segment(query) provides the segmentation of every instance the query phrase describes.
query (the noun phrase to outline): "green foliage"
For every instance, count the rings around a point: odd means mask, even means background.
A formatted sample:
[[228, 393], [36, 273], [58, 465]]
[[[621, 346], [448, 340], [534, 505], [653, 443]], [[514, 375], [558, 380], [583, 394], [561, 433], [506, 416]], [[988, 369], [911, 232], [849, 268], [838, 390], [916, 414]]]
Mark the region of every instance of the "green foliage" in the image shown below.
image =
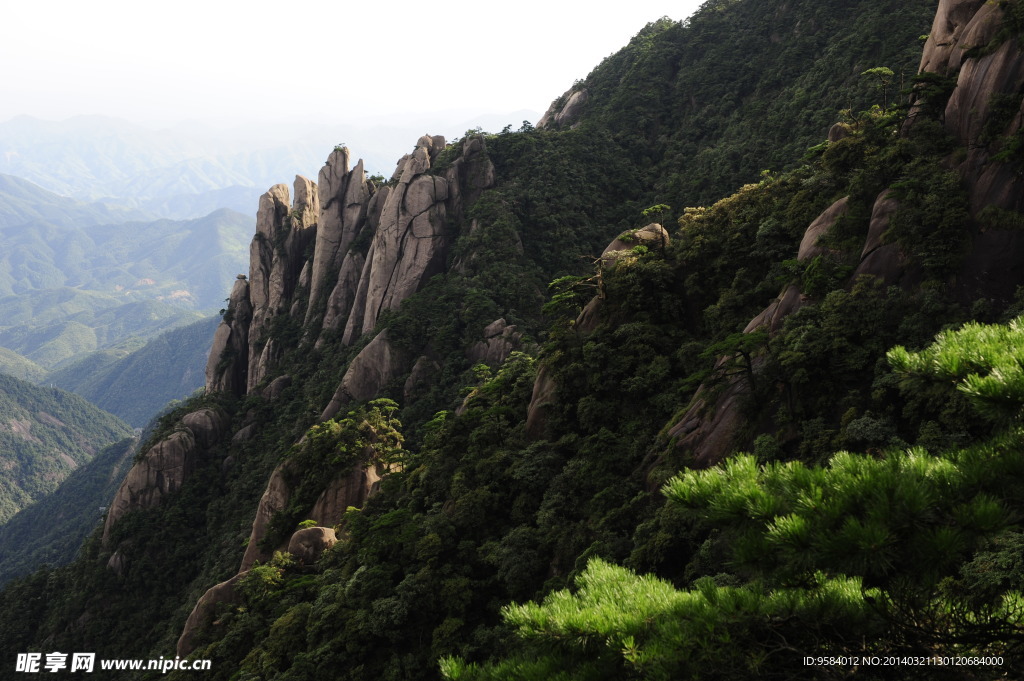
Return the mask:
[[292, 446], [284, 456], [285, 465], [282, 471], [291, 493], [286, 507], [272, 516], [261, 544], [263, 550], [270, 550], [279, 545], [304, 521], [300, 521], [310, 510], [318, 497], [332, 480], [346, 476], [357, 466], [379, 466], [384, 470], [401, 467], [406, 453], [402, 447], [404, 439], [398, 429], [402, 426], [393, 413], [399, 408], [397, 404], [387, 398], [370, 401], [365, 407], [348, 412], [346, 416], [326, 421], [310, 428], [300, 443]]
[[945, 383], [953, 382], [981, 414], [1003, 424], [1019, 422], [1024, 414], [1024, 366], [1020, 363], [1024, 352], [1024, 317], [1019, 317], [1004, 325], [988, 325], [969, 323], [957, 331], [944, 332], [938, 335], [934, 344], [915, 354], [898, 345], [888, 353], [889, 360], [897, 370], [905, 374], [912, 385], [923, 380], [939, 381]]
[[0, 522], [7, 520], [18, 511], [51, 492], [77, 467], [90, 461], [100, 449], [131, 435], [130, 428], [114, 416], [100, 410], [79, 396], [57, 389], [39, 387], [0, 373], [0, 467], [5, 471], [0, 480]]
[[57, 567], [71, 562], [86, 539], [103, 519], [103, 510], [112, 498], [132, 462], [136, 439], [125, 439], [104, 448], [92, 459], [69, 473], [56, 489], [20, 511], [0, 526], [0, 583], [7, 583], [13, 578], [28, 574], [42, 565]]
[[[739, 586], [724, 586], [707, 576], [681, 590], [651, 576], [642, 576], [595, 559], [577, 579], [574, 590], [551, 593], [543, 602], [503, 608], [503, 619], [515, 629], [521, 645], [501, 661], [479, 666], [449, 656], [441, 661], [441, 672], [448, 679], [791, 678], [807, 676], [798, 658], [776, 655], [780, 641], [805, 655], [901, 655], [914, 650], [947, 655], [1006, 655], [1011, 666], [1024, 649], [1024, 610], [1019, 603], [1024, 570], [1015, 549], [1021, 541], [1016, 522], [1024, 508], [1019, 491], [1024, 483], [1024, 430], [1019, 422], [1024, 374], [1001, 370], [1016, 362], [1024, 329], [1019, 320], [1007, 326], [972, 326], [939, 336], [928, 350], [912, 354], [898, 347], [889, 354], [898, 369], [946, 381], [953, 376], [965, 392], [984, 404], [989, 397], [966, 387], [979, 381], [978, 368], [1003, 400], [1015, 402], [1015, 426], [976, 445], [935, 455], [918, 448], [886, 451], [880, 458], [840, 451], [818, 467], [797, 461], [759, 463], [754, 456], [738, 455], [711, 469], [683, 472], [665, 485], [664, 494], [690, 517], [721, 530], [714, 540], [729, 551], [729, 569], [746, 581]], [[930, 670], [909, 670], [907, 678], [929, 678]], [[1002, 671], [986, 670], [983, 678], [995, 678]], [[865, 667], [866, 678], [877, 678]]]
[[135, 427], [142, 427], [170, 401], [184, 398], [203, 386], [204, 372], [208, 357], [210, 340], [219, 321], [215, 316], [204, 320], [165, 332], [140, 347], [129, 346], [119, 351], [98, 352], [50, 374], [48, 380], [63, 388], [80, 394], [102, 408], [122, 418]]

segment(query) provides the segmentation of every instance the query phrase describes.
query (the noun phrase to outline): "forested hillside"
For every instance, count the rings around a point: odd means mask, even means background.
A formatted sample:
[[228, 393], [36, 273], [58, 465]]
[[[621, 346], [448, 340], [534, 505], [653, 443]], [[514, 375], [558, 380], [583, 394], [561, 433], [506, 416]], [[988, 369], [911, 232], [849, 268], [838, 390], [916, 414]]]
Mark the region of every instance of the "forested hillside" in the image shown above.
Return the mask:
[[0, 646], [7, 650], [92, 649], [103, 657], [187, 656], [214, 661], [209, 679], [578, 679], [893, 678], [891, 668], [803, 662], [807, 655], [991, 658], [982, 666], [899, 666], [899, 678], [1010, 678], [1022, 664], [1021, 476], [1022, 216], [1023, 3], [1015, 0], [935, 2], [710, 0], [687, 22], [656, 21], [557, 101], [536, 128], [468, 133], [455, 143], [424, 135], [389, 180], [371, 179], [343, 146], [331, 152], [317, 180], [275, 186], [261, 198], [248, 276], [236, 279], [206, 370], [206, 393], [161, 418], [75, 564], [13, 581], [0, 597]]
[[136, 339], [119, 347], [97, 352], [49, 374], [48, 381], [64, 389], [80, 394], [101, 408], [116, 415], [135, 427], [142, 428], [169, 402], [184, 398], [203, 386], [204, 371], [217, 318], [210, 318], [170, 330], [144, 343]]
[[0, 480], [0, 522], [6, 521], [19, 510], [51, 492], [75, 469], [91, 460], [100, 448], [130, 435], [130, 428], [114, 416], [100, 410], [79, 396], [57, 389], [39, 387], [0, 373], [0, 463], [5, 474]]

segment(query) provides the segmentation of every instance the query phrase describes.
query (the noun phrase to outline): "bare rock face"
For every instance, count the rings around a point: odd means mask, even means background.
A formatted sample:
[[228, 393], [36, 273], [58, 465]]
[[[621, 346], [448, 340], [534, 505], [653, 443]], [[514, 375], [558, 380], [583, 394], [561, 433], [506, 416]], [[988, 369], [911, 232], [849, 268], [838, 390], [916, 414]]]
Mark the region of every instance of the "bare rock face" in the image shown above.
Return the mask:
[[195, 639], [199, 630], [211, 624], [216, 613], [216, 606], [223, 603], [237, 603], [242, 601], [237, 590], [237, 584], [247, 576], [248, 572], [241, 572], [225, 582], [220, 583], [208, 589], [195, 605], [187, 620], [182, 633], [177, 642], [176, 651], [177, 656], [185, 657], [194, 651], [196, 643]]
[[248, 369], [249, 329], [252, 317], [252, 309], [249, 299], [249, 285], [245, 275], [238, 275], [230, 295], [226, 314], [215, 332], [213, 343], [206, 369], [206, 391], [211, 392], [223, 392], [238, 395], [244, 394]]
[[797, 259], [801, 261], [805, 261], [828, 252], [828, 248], [818, 245], [819, 239], [834, 227], [837, 222], [848, 210], [849, 197], [843, 197], [827, 209], [817, 218], [811, 224], [806, 230], [799, 247]]
[[123, 515], [131, 511], [150, 508], [162, 503], [163, 499], [177, 492], [194, 471], [199, 457], [229, 433], [230, 420], [222, 410], [213, 408], [204, 408], [183, 416], [178, 429], [149, 449], [141, 459], [129, 471], [110, 504], [104, 527], [103, 542], [107, 542], [112, 528]]
[[120, 547], [109, 557], [106, 568], [119, 577], [123, 577], [128, 565], [128, 561], [124, 553]]
[[359, 279], [365, 264], [365, 259], [362, 254], [355, 252], [349, 252], [345, 256], [338, 276], [338, 280], [328, 299], [324, 317], [322, 329], [325, 331], [338, 329], [346, 320], [355, 302], [359, 284]]
[[493, 366], [499, 365], [515, 350], [521, 345], [522, 333], [518, 331], [516, 325], [508, 325], [504, 318], [500, 318], [487, 326], [483, 333], [483, 340], [476, 342], [467, 352], [467, 357], [473, 364], [484, 363]]
[[319, 525], [332, 526], [339, 524], [349, 507], [361, 508], [365, 503], [378, 489], [384, 470], [381, 464], [372, 464], [361, 466], [344, 475], [335, 478], [319, 497], [309, 515], [310, 518], [316, 520]]
[[486, 151], [486, 142], [483, 136], [472, 136], [464, 141], [460, 156], [452, 164], [445, 176], [449, 186], [449, 195], [446, 205], [448, 216], [455, 220], [461, 220], [463, 216], [463, 207], [473, 204], [485, 189], [494, 186], [496, 180], [495, 169]]
[[[1007, 40], [993, 53], [980, 58], [966, 60], [961, 69], [957, 87], [950, 98], [946, 110], [946, 125], [969, 150], [966, 159], [958, 169], [967, 182], [971, 211], [975, 215], [988, 205], [1010, 210], [1021, 211], [1024, 207], [1024, 180], [1011, 165], [991, 160], [995, 149], [980, 143], [983, 130], [990, 119], [994, 96], [1018, 94], [1024, 86], [1024, 54], [1016, 40]], [[1001, 131], [1002, 135], [1013, 135], [1021, 129], [1022, 116], [1018, 115]], [[988, 4], [986, 10], [996, 7]]]
[[266, 535], [269, 522], [275, 513], [284, 509], [287, 505], [291, 495], [291, 490], [286, 481], [286, 477], [290, 469], [288, 461], [278, 465], [273, 472], [257, 507], [248, 543], [240, 567], [240, 573], [248, 570], [257, 560], [266, 561], [272, 556], [272, 552], [263, 551], [259, 545]]
[[[554, 102], [537, 123], [536, 128], [546, 128], [568, 126], [575, 122], [579, 117], [589, 99], [589, 92], [585, 89], [577, 91], [571, 90]], [[563, 100], [565, 102], [559, 107], [558, 102]]]
[[297, 558], [303, 565], [313, 565], [326, 550], [338, 542], [334, 529], [323, 527], [311, 527], [297, 530], [289, 540], [287, 551]]
[[446, 217], [445, 202], [448, 197], [448, 182], [445, 178], [426, 174], [432, 160], [444, 146], [443, 138], [424, 136], [418, 141], [415, 151], [400, 164], [398, 185], [388, 194], [361, 276], [355, 303], [348, 319], [342, 341], [347, 344], [373, 329], [381, 311], [395, 308], [406, 298], [414, 293], [433, 275], [443, 270], [447, 241], [445, 234]]
[[436, 361], [425, 355], [419, 357], [414, 364], [412, 369], [403, 387], [403, 397], [407, 401], [415, 395], [421, 388], [427, 384], [431, 377], [441, 370], [441, 365]]
[[408, 370], [409, 358], [394, 348], [388, 339], [387, 329], [380, 333], [352, 360], [335, 393], [330, 402], [320, 417], [321, 421], [328, 420], [338, 413], [342, 406], [351, 402], [371, 399], [379, 394], [384, 387]]
[[985, 4], [987, 0], [940, 0], [936, 15], [923, 52], [920, 71], [929, 71], [943, 74], [959, 67], [963, 49], [957, 49], [969, 23]]
[[175, 493], [194, 470], [196, 458], [196, 440], [191, 430], [183, 429], [171, 434], [149, 449], [141, 460], [130, 469], [110, 504], [104, 527], [103, 542], [107, 543], [111, 529], [122, 516], [131, 511], [149, 508], [160, 504], [165, 497]]
[[709, 404], [709, 398], [704, 384], [699, 388], [686, 412], [677, 424], [670, 429], [669, 436], [677, 438], [676, 446], [690, 451], [695, 464], [699, 466], [711, 466], [726, 457], [734, 448], [735, 435], [743, 425], [742, 400], [749, 388], [742, 380], [736, 379], [730, 381], [726, 388], [715, 398], [713, 404]]
[[286, 186], [278, 184], [261, 197], [257, 220], [257, 232], [250, 248], [250, 302], [253, 310], [250, 330], [246, 392], [251, 391], [266, 375], [275, 358], [273, 352], [266, 350], [266, 333], [273, 316], [288, 313], [294, 291], [303, 266], [306, 247], [316, 236], [316, 222], [319, 211], [319, 200], [315, 184], [298, 175], [294, 182], [295, 202], [289, 208], [289, 194]]
[[527, 436], [533, 439], [541, 439], [546, 435], [547, 419], [546, 411], [556, 398], [557, 386], [550, 369], [545, 365], [541, 365], [536, 376], [529, 406], [525, 429]]
[[323, 287], [331, 272], [337, 272], [352, 243], [365, 225], [372, 186], [367, 182], [362, 159], [350, 172], [348, 168], [349, 154], [347, 147], [333, 151], [320, 172], [318, 186], [320, 211], [311, 277], [310, 301], [305, 320], [308, 325], [324, 292]]
[[[1024, 179], [1007, 164], [992, 161], [993, 149], [979, 142], [982, 131], [989, 121], [994, 96], [1018, 94], [1024, 84], [1024, 56], [1019, 41], [1011, 38], [982, 56], [969, 57], [969, 49], [987, 47], [1003, 26], [1004, 11], [999, 4], [983, 0], [941, 0], [922, 58], [920, 70], [957, 76], [957, 84], [947, 104], [944, 119], [946, 127], [968, 150], [966, 158], [957, 169], [967, 185], [972, 215], [989, 206], [1018, 211], [1024, 210]], [[1023, 113], [1009, 123], [1001, 135], [1010, 135], [1021, 129], [1024, 118]]]
[[889, 227], [891, 220], [898, 208], [899, 202], [889, 194], [891, 190], [885, 189], [877, 196], [873, 205], [868, 234], [861, 255], [862, 260], [882, 245], [882, 237]]
[[908, 260], [896, 244], [883, 244], [882, 239], [899, 207], [899, 202], [890, 195], [888, 188], [879, 194], [873, 206], [869, 228], [861, 256], [861, 261], [850, 280], [854, 280], [863, 275], [870, 275], [880, 280], [885, 286], [896, 285], [902, 283], [908, 266]]

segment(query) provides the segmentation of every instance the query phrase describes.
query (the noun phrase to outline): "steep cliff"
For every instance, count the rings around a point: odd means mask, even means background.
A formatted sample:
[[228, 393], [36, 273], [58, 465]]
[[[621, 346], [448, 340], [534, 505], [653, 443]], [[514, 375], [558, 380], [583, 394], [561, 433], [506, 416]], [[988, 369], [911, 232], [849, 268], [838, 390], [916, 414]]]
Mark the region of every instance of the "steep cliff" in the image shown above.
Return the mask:
[[[32, 640], [67, 646], [94, 636], [109, 651], [163, 647], [217, 661], [215, 677], [436, 679], [441, 656], [486, 661], [512, 644], [498, 613], [503, 604], [539, 599], [573, 582], [596, 557], [657, 575], [679, 587], [743, 583], [725, 551], [731, 539], [666, 506], [657, 487], [681, 468], [709, 466], [745, 447], [765, 462], [818, 462], [842, 447], [874, 456], [887, 447], [947, 447], [980, 440], [987, 426], [939, 387], [910, 393], [882, 359], [891, 345], [924, 346], [940, 328], [970, 319], [999, 320], [1021, 308], [1013, 289], [1023, 281], [1009, 264], [991, 272], [991, 235], [1012, 249], [1019, 206], [1000, 197], [1001, 180], [976, 188], [997, 163], [1015, 169], [1013, 77], [961, 101], [954, 94], [976, 88], [970, 65], [1020, 42], [1009, 36], [960, 55], [959, 85], [949, 87], [949, 73], [925, 77], [914, 100], [901, 109], [858, 74], [919, 48], [924, 3], [752, 2], [708, 3], [690, 23], [655, 22], [570, 94], [554, 104], [542, 129], [471, 135], [453, 144], [424, 135], [387, 181], [371, 180], [344, 148], [333, 150], [317, 181], [275, 186], [263, 198], [250, 273], [237, 280], [208, 364], [207, 395], [166, 418], [119, 493], [105, 533], [86, 548], [76, 570], [24, 583], [50, 595], [63, 584], [90, 584], [96, 593], [69, 600], [59, 615], [20, 614], [11, 649]], [[888, 655], [919, 630], [903, 629], [896, 612], [859, 637], [805, 618], [811, 647], [867, 645]], [[925, 62], [956, 28], [1018, 7], [942, 3]], [[675, 210], [732, 178], [755, 179], [782, 139], [790, 172], [770, 172], [705, 207]], [[205, 409], [224, 415], [224, 429], [203, 437], [182, 418]], [[734, 43], [747, 50], [723, 55], [723, 72], [690, 57]], [[900, 26], [899, 42], [880, 29], [874, 42], [849, 17], [859, 11], [869, 26]], [[765, 133], [748, 151], [730, 116]], [[594, 673], [619, 679], [635, 668], [619, 657]], [[140, 643], [140, 609], [162, 625]], [[999, 95], [981, 121], [962, 113]], [[939, 639], [944, 619], [917, 623]], [[981, 164], [977, 175], [960, 167], [971, 157]], [[974, 130], [989, 156], [975, 158]], [[715, 176], [705, 185], [704, 164], [715, 162]]]
[[[951, 140], [949, 155], [932, 154], [932, 162], [955, 170], [963, 194], [961, 205], [942, 208], [934, 198], [928, 198], [933, 234], [919, 233], [913, 244], [899, 238], [893, 223], [922, 204], [922, 196], [936, 186], [905, 188], [926, 181], [914, 179], [909, 165], [892, 174], [894, 182], [872, 200], [862, 248], [854, 241], [849, 261], [852, 271], [844, 286], [850, 290], [865, 277], [913, 291], [923, 282], [927, 260], [912, 252], [923, 240], [951, 240], [956, 262], [943, 272], [949, 297], [967, 302], [985, 299], [1007, 304], [1024, 284], [1024, 244], [1015, 225], [1024, 207], [1024, 160], [1015, 141], [1020, 139], [1024, 99], [1024, 55], [1013, 13], [1021, 11], [1014, 3], [942, 0], [923, 51], [919, 72], [927, 77], [924, 84], [947, 78], [947, 102], [936, 102], [918, 90], [900, 134], [911, 140], [928, 122], [928, 106], [938, 110], [938, 117]], [[710, 383], [703, 385], [684, 414], [667, 432], [698, 465], [712, 465], [749, 441], [742, 414], [744, 397], [751, 392], [745, 376], [730, 377], [727, 387], [709, 400]], [[846, 215], [852, 197], [846, 196], [829, 207], [807, 227], [795, 257], [805, 263], [828, 253], [822, 244]], [[798, 286], [790, 285], [744, 328], [744, 333], [765, 332], [773, 336], [781, 330], [785, 319], [810, 301]], [[955, 213], [955, 233], [939, 226]]]

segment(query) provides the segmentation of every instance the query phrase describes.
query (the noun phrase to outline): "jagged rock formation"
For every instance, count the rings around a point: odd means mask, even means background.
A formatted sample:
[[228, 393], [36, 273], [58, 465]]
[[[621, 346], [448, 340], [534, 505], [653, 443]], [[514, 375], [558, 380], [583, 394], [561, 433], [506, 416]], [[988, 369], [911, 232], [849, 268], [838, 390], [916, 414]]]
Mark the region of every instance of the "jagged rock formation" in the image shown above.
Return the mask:
[[249, 340], [248, 335], [252, 317], [252, 308], [249, 299], [249, 285], [245, 275], [239, 274], [230, 294], [227, 311], [215, 333], [211, 351], [205, 371], [207, 391], [240, 394], [245, 392]]
[[[367, 178], [361, 161], [350, 171], [348, 149], [334, 149], [320, 173], [318, 185], [297, 176], [291, 205], [287, 187], [278, 184], [261, 197], [256, 236], [252, 241], [250, 275], [237, 281], [223, 322], [217, 331], [207, 368], [207, 391], [248, 394], [269, 377], [281, 351], [273, 335], [289, 324], [302, 327], [302, 338], [322, 346], [327, 333], [341, 333], [344, 345], [352, 344], [376, 327], [381, 312], [395, 309], [443, 268], [450, 240], [448, 233], [449, 216], [462, 216], [463, 208], [496, 180], [482, 137], [469, 138], [443, 174], [431, 171], [446, 143], [443, 137], [425, 135], [419, 139], [413, 152], [400, 159], [390, 185], [377, 188]], [[339, 384], [335, 409], [349, 399], [366, 399], [410, 369], [410, 359], [392, 351], [384, 335], [366, 347]], [[307, 252], [312, 243], [312, 258]]]
[[[373, 190], [366, 180], [362, 159], [353, 170], [349, 170], [349, 150], [343, 147], [334, 150], [320, 171], [317, 188], [320, 210], [314, 255], [312, 263], [309, 302], [304, 323], [309, 325], [331, 274], [342, 268], [343, 262], [358, 258], [361, 266], [362, 255], [350, 253], [349, 248], [365, 225], [368, 212], [374, 212], [368, 204]], [[339, 275], [339, 287], [344, 279]]]
[[427, 174], [432, 162], [444, 147], [444, 137], [421, 137], [413, 154], [405, 156], [395, 173], [398, 183], [389, 194], [366, 259], [357, 292], [345, 329], [342, 342], [348, 344], [373, 329], [381, 312], [388, 309], [396, 309], [402, 300], [418, 290], [429, 277], [443, 270], [446, 241], [445, 234], [446, 221], [445, 202], [448, 197], [449, 179]]

